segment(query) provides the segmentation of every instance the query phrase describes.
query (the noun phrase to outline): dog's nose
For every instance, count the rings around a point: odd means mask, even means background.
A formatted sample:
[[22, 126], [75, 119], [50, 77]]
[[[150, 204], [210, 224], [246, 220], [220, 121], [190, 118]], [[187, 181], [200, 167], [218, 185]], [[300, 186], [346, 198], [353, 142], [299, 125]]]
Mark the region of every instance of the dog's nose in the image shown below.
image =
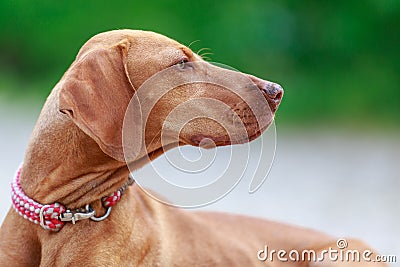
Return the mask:
[[278, 84], [270, 82], [271, 83], [266, 83], [263, 89], [263, 90], [267, 95], [267, 96], [269, 99], [277, 104], [279, 104], [282, 98], [283, 94], [283, 88]]
[[277, 109], [282, 99], [284, 92], [283, 88], [278, 84], [276, 83], [261, 79], [252, 75], [248, 75], [248, 76], [253, 83], [258, 87], [258, 89], [262, 91], [271, 109], [274, 113]]

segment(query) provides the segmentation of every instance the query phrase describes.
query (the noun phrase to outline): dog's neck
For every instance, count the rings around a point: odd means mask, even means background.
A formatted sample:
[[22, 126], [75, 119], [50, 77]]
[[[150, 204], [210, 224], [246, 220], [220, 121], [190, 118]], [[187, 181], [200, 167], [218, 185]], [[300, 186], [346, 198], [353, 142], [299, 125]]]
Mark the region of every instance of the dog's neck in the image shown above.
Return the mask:
[[59, 202], [71, 209], [78, 208], [96, 201], [120, 188], [126, 181], [130, 172], [124, 163], [119, 162], [104, 154], [94, 140], [81, 131], [67, 116], [58, 111], [57, 104], [53, 92], [44, 106], [32, 134], [25, 157], [20, 180], [22, 188], [27, 195], [38, 202], [46, 204], [55, 202]]

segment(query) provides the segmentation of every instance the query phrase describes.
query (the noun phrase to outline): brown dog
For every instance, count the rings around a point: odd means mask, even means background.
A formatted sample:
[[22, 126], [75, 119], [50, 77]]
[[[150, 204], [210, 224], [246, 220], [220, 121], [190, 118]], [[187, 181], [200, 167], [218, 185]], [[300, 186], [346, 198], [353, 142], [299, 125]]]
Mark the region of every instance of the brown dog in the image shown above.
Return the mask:
[[[26, 195], [40, 203], [60, 203], [72, 210], [91, 205], [98, 216], [106, 213], [100, 198], [115, 191], [125, 183], [129, 174], [123, 146], [122, 131], [126, 109], [133, 95], [151, 76], [170, 67], [180, 77], [201, 73], [211, 79], [226, 79], [219, 82], [229, 82], [238, 73], [207, 64], [188, 48], [166, 37], [152, 32], [121, 30], [99, 34], [88, 41], [81, 49], [74, 62], [53, 90], [44, 106], [32, 135], [25, 157], [20, 180], [22, 189]], [[355, 266], [386, 266], [378, 263], [357, 263], [341, 261], [284, 260], [283, 254], [277, 260], [278, 250], [315, 250], [318, 254], [330, 248], [337, 249], [336, 239], [319, 232], [253, 218], [213, 213], [188, 213], [160, 203], [147, 196], [136, 185], [127, 189], [120, 202], [115, 205], [109, 217], [101, 222], [82, 220], [73, 225], [68, 223], [58, 232], [47, 231], [20, 216], [14, 210], [10, 210], [1, 228], [0, 237], [0, 262], [2, 266]], [[279, 85], [241, 73], [257, 86], [239, 88], [236, 93], [210, 83], [187, 84], [165, 94], [154, 106], [147, 119], [143, 138], [139, 143], [127, 144], [137, 147], [130, 163], [135, 169], [162, 154], [164, 150], [184, 144], [197, 145], [206, 137], [217, 145], [224, 145], [246, 142], [255, 138], [270, 124], [283, 94]], [[199, 97], [213, 98], [225, 103], [226, 110], [192, 106], [166, 124], [167, 115], [181, 103]], [[175, 126], [186, 114], [199, 112], [200, 118], [190, 121], [180, 128]], [[363, 251], [369, 248], [361, 242], [350, 240], [347, 248]], [[166, 144], [162, 143], [160, 131], [164, 128], [170, 138]], [[264, 96], [265, 104], [256, 104], [255, 92]], [[218, 116], [227, 128], [206, 117]], [[261, 261], [272, 250], [276, 251], [275, 258]], [[237, 118], [232, 120], [232, 116], [224, 116], [230, 109], [235, 111]], [[245, 126], [245, 132], [234, 129], [238, 122]], [[148, 97], [159, 88], [153, 87], [143, 94]], [[250, 95], [248, 102], [243, 101], [238, 95]], [[255, 113], [261, 113], [260, 118], [256, 120]], [[268, 112], [262, 113], [267, 106]], [[264, 250], [266, 244], [269, 251]]]

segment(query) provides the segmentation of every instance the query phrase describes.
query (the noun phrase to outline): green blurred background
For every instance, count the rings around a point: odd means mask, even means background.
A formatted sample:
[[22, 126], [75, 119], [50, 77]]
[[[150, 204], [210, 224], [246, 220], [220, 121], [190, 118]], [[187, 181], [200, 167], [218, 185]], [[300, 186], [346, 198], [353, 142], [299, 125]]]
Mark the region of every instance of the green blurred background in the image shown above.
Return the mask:
[[340, 122], [343, 127], [357, 128], [381, 126], [396, 128], [399, 122], [400, 106], [400, 1], [395, 0], [345, 1], [172, 1], [56, 1], [46, 1], [34, 2], [25, 0], [13, 1], [1, 0], [0, 8], [0, 95], [3, 100], [27, 98], [31, 101], [43, 101], [49, 92], [71, 63], [82, 44], [94, 34], [108, 30], [128, 28], [152, 30], [169, 36], [187, 45], [197, 40], [191, 47], [195, 51], [204, 47], [213, 49], [212, 61], [224, 63], [245, 72], [280, 83], [287, 91], [278, 116], [280, 125], [329, 125]]
[[[0, 146], [2, 153], [0, 159], [0, 224], [9, 208], [9, 186], [15, 169], [20, 162], [39, 111], [48, 94], [72, 62], [83, 43], [97, 33], [109, 30], [127, 28], [152, 30], [166, 35], [188, 45], [195, 51], [205, 47], [213, 50], [212, 60], [281, 84], [285, 89], [285, 97], [277, 114], [278, 140], [276, 158], [267, 181], [256, 194], [248, 195], [246, 182], [220, 201], [206, 208], [269, 218], [313, 228], [338, 236], [353, 236], [366, 241], [383, 253], [400, 256], [400, 245], [395, 236], [400, 236], [399, 166], [400, 150], [400, 36], [400, 0], [274, 1], [143, 1], [54, 1], [0, 0]], [[163, 172], [167, 175], [188, 178], [187, 173], [174, 174]], [[159, 170], [168, 170], [169, 165], [160, 165]], [[260, 138], [252, 144], [258, 147]], [[150, 171], [142, 176], [151, 176]]]

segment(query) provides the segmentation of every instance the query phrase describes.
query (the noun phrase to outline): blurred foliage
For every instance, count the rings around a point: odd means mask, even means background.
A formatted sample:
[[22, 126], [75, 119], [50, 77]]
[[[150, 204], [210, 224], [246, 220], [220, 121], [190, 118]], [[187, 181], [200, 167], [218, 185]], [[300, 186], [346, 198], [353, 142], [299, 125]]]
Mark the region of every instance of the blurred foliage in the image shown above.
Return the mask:
[[195, 52], [203, 47], [212, 48], [212, 60], [230, 65], [242, 71], [280, 83], [285, 89], [285, 96], [279, 114], [279, 123], [314, 124], [326, 123], [369, 124], [393, 125], [400, 121], [400, 0], [332, 1], [250, 1], [180, 1], [176, 0], [168, 1], [54, 1], [46, 0], [35, 2], [24, 0], [12, 1], [0, 0], [0, 92], [9, 96], [25, 97], [34, 95], [44, 98], [71, 63], [81, 45], [94, 34], [107, 30], [127, 28], [152, 30], [166, 35], [188, 45], [198, 39], [191, 47]]

